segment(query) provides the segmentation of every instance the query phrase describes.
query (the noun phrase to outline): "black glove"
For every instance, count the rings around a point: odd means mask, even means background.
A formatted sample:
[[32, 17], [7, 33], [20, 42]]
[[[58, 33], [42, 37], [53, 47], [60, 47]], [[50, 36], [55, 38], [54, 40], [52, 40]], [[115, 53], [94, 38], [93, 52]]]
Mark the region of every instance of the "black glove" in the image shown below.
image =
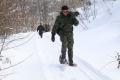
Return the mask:
[[53, 43], [55, 40], [55, 35], [56, 34], [52, 33], [52, 36], [51, 39]]
[[77, 10], [75, 13], [75, 16], [81, 15], [80, 14]]

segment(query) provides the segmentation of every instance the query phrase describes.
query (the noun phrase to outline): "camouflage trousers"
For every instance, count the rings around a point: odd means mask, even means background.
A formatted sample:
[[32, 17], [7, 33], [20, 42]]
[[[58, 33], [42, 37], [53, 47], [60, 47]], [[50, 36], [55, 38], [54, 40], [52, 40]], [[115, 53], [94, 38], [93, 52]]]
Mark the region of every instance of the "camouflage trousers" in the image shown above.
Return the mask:
[[73, 36], [73, 32], [66, 32], [68, 33], [64, 33], [60, 35], [60, 39], [62, 43], [61, 51], [62, 55], [61, 53], [63, 59], [67, 58], [66, 57], [66, 52], [68, 49], [68, 57], [69, 63], [73, 63], [73, 47], [74, 41]]

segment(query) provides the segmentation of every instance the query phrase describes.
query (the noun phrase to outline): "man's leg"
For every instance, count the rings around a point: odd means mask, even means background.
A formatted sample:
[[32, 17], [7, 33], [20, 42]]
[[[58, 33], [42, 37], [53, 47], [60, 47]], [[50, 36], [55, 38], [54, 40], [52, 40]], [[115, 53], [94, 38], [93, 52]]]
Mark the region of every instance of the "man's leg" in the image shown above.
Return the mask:
[[61, 41], [62, 43], [61, 52], [60, 59], [60, 63], [64, 63], [63, 64], [68, 60], [66, 60], [66, 56], [67, 44], [67, 38], [64, 36], [60, 36]]
[[42, 39], [43, 35], [43, 32], [40, 31], [39, 34], [41, 37]]
[[73, 43], [68, 43], [68, 52], [69, 64], [73, 64]]
[[66, 43], [65, 45], [62, 41], [61, 54], [62, 52], [62, 58], [65, 59], [66, 57], [66, 51], [67, 50], [66, 46], [67, 48]]
[[68, 43], [67, 48], [68, 46], [68, 52], [69, 64], [73, 64], [73, 46], [74, 42], [73, 35], [72, 33], [68, 35]]
[[61, 51], [63, 60], [64, 59], [66, 58], [66, 56], [67, 44], [67, 38], [63, 35], [64, 36], [60, 36], [60, 37], [62, 44]]

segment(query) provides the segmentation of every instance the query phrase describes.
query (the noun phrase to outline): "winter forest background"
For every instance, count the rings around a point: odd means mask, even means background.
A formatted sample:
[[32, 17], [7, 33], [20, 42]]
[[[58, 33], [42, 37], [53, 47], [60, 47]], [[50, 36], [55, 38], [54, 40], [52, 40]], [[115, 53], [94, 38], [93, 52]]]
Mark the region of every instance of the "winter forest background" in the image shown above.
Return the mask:
[[[30, 34], [28, 34], [24, 36], [19, 36], [15, 38], [14, 39], [15, 34], [22, 33], [32, 32], [36, 31], [37, 26], [41, 23], [44, 25], [49, 25], [50, 30], [50, 32], [52, 28], [56, 17], [61, 10], [61, 6], [63, 5], [67, 5], [70, 7], [71, 11], [78, 11], [80, 12], [80, 16], [79, 14], [78, 18], [80, 22], [79, 27], [80, 25], [81, 30], [85, 30], [86, 31], [90, 28], [86, 25], [89, 23], [90, 23], [95, 20], [99, 10], [98, 5], [102, 8], [104, 7], [109, 15], [112, 15], [111, 11], [110, 11], [113, 6], [113, 4], [118, 0], [0, 0], [0, 80], [5, 80], [3, 79], [10, 75], [13, 73], [6, 73], [5, 69], [6, 70], [10, 68], [18, 65], [26, 60], [25, 58], [23, 61], [21, 61], [14, 64], [16, 65], [9, 65], [12, 64], [12, 63], [9, 57], [4, 56], [4, 54], [2, 54], [4, 50], [12, 49], [13, 47], [8, 45], [12, 43], [14, 44], [15, 41], [18, 41], [17, 43], [19, 43], [19, 39], [20, 40], [30, 37]], [[13, 36], [12, 38], [10, 37]], [[17, 46], [13, 46], [15, 47]], [[2, 74], [3, 72], [4, 74]], [[86, 78], [85, 80], [87, 80]], [[90, 80], [92, 80], [91, 78]], [[119, 54], [118, 55], [119, 57]], [[5, 70], [5, 73], [4, 72]]]
[[[1, 29], [0, 34], [1, 36], [6, 33], [9, 34], [14, 34], [16, 33], [36, 30], [36, 26], [37, 26], [41, 23], [45, 24], [49, 24], [51, 27], [53, 24], [56, 16], [55, 15], [59, 12], [60, 12], [61, 9], [60, 9], [62, 5], [66, 4], [70, 6], [70, 8], [74, 10], [75, 9], [79, 7], [84, 7], [84, 10], [87, 11], [91, 4], [90, 0], [1, 0], [0, 3], [0, 31]], [[92, 3], [94, 4], [93, 1]]]
[[[80, 18], [82, 20], [88, 20], [89, 22], [89, 19], [91, 16], [94, 17], [96, 16], [96, 4], [97, 0], [1, 0], [0, 3], [0, 36], [7, 35], [15, 34], [20, 32], [24, 32], [36, 30], [36, 25], [37, 27], [40, 23], [44, 24], [48, 24], [50, 28], [51, 27], [53, 26], [56, 16], [61, 9], [61, 6], [64, 5], [68, 5], [72, 11], [75, 11], [77, 7], [82, 9], [82, 12]], [[107, 6], [105, 7], [109, 9], [109, 7], [110, 6], [112, 6], [112, 3], [116, 0], [103, 0], [103, 3], [105, 3], [100, 6], [105, 5]], [[84, 22], [82, 21], [81, 25], [85, 26]], [[109, 6], [106, 4], [106, 2], [110, 2], [110, 3]]]

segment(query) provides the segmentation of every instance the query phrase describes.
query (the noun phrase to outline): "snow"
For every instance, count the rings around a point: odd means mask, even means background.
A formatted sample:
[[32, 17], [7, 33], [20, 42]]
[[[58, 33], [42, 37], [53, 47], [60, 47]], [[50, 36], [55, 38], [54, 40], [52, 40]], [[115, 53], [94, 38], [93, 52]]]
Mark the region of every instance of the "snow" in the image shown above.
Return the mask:
[[[37, 32], [22, 33], [15, 35], [11, 38], [9, 39], [15, 39], [19, 37], [26, 37], [27, 35], [27, 38], [18, 40], [8, 45], [5, 49], [2, 54], [8, 58], [10, 59], [11, 63], [6, 66], [7, 67], [13, 65], [15, 65], [14, 66], [8, 69], [2, 70], [0, 71], [0, 75], [9, 74], [6, 76], [0, 76], [0, 78], [3, 78], [3, 80], [120, 80], [120, 75], [119, 77], [120, 72], [117, 68], [117, 63], [116, 58], [117, 52], [120, 52], [120, 24], [120, 20], [119, 16], [120, 12], [119, 10], [120, 6], [120, 1], [117, 1], [111, 10], [112, 15], [106, 12], [105, 12], [100, 15], [97, 16], [95, 20], [90, 23], [87, 24], [89, 29], [85, 31], [81, 31], [79, 26], [75, 27], [74, 28], [74, 61], [77, 65], [77, 67], [71, 67], [67, 65], [63, 65], [59, 64], [59, 57], [61, 50], [61, 43], [59, 39], [59, 36], [56, 35], [56, 39], [54, 43], [51, 40], [51, 34], [50, 32], [46, 33], [45, 32], [42, 39], [41, 39]], [[4, 69], [6, 67], [2, 66], [0, 68]], [[101, 10], [100, 14], [103, 11]], [[13, 47], [15, 48], [10, 48]], [[19, 63], [18, 65], [16, 64]]]

